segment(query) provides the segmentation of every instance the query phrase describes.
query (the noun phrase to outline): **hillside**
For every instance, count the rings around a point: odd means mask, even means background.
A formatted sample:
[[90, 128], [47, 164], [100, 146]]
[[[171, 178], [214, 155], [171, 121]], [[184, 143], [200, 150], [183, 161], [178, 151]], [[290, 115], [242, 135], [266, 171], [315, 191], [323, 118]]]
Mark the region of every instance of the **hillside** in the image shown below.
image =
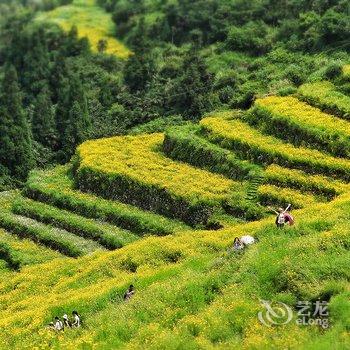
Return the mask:
[[[199, 349], [294, 350], [350, 350], [350, 63], [350, 14], [348, 1], [200, 0], [0, 0], [0, 349], [89, 349], [195, 350]], [[71, 321], [75, 309], [80, 315], [81, 327], [67, 327], [62, 331], [52, 328], [51, 322], [67, 313]], [[291, 205], [292, 225], [277, 225], [276, 213]], [[255, 243], [234, 250], [235, 237], [253, 236]], [[136, 290], [128, 301], [124, 294], [131, 284]]]
[[[300, 87], [294, 96], [261, 98], [247, 111], [230, 110], [208, 114], [198, 123], [172, 127], [163, 133], [123, 136], [87, 141], [80, 145], [71, 163], [44, 171], [32, 171], [22, 192], [2, 192], [0, 221], [1, 283], [1, 348], [42, 349], [54, 348], [109, 349], [115, 348], [150, 349], [201, 349], [224, 348], [261, 349], [345, 349], [350, 347], [349, 220], [350, 198], [350, 161], [347, 151], [350, 98], [328, 82]], [[319, 300], [328, 302], [330, 327], [299, 326], [295, 322], [269, 327], [258, 321], [257, 313], [263, 310], [260, 299], [284, 302], [295, 311], [298, 300], [313, 302]], [[61, 315], [76, 308], [83, 317], [83, 327], [57, 334], [44, 328], [55, 315]], [[297, 225], [281, 230], [276, 228], [267, 207], [291, 204]], [[241, 254], [230, 250], [234, 237], [247, 234], [260, 239]], [[130, 283], [135, 285], [136, 295], [126, 304], [121, 298]]]
[[102, 40], [104, 43], [100, 50], [108, 54], [111, 54], [124, 59], [130, 55], [130, 51], [119, 41], [115, 37], [115, 26], [110, 15], [106, 13], [103, 9], [96, 4], [95, 0], [74, 0], [71, 4], [64, 6], [57, 7], [51, 11], [43, 12], [37, 16], [37, 21], [50, 21], [56, 23], [62, 27], [65, 31], [69, 32], [73, 26], [76, 26], [79, 38], [87, 37], [91, 45], [92, 51], [97, 52], [99, 51], [99, 44]]

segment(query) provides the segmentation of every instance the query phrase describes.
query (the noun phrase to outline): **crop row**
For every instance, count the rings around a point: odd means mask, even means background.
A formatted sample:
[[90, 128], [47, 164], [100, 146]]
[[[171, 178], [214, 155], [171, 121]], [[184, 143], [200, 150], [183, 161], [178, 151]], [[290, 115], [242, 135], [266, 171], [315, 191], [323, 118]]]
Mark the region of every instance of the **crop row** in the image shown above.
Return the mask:
[[265, 184], [258, 187], [258, 197], [261, 204], [266, 205], [270, 205], [286, 207], [290, 203], [294, 209], [303, 208], [307, 206], [312, 205], [316, 203], [316, 198], [310, 195], [305, 194], [293, 189], [286, 188], [282, 188], [274, 185]]
[[13, 202], [12, 211], [16, 214], [26, 216], [46, 224], [50, 224], [86, 238], [98, 241], [100, 244], [109, 249], [117, 249], [139, 238], [130, 232], [107, 224], [98, 222], [94, 220], [85, 218], [76, 214], [39, 202], [28, 199], [19, 198]]
[[344, 192], [347, 188], [346, 184], [337, 181], [320, 175], [311, 175], [299, 170], [285, 168], [275, 164], [271, 164], [266, 169], [264, 175], [264, 182], [284, 187], [289, 187], [303, 191], [308, 191], [331, 199]]
[[49, 226], [39, 223], [34, 220], [4, 211], [5, 212], [0, 213], [0, 226], [22, 238], [28, 238], [60, 252], [71, 257], [77, 257], [102, 249], [102, 247], [96, 242], [84, 239], [64, 230]]
[[4, 260], [10, 268], [14, 270], [18, 270], [21, 266], [21, 262], [18, 256], [14, 250], [6, 243], [2, 242], [0, 242], [0, 259]]
[[0, 243], [9, 246], [13, 252], [13, 255], [17, 257], [21, 264], [21, 266], [39, 264], [54, 260], [63, 256], [58, 252], [53, 250], [37, 244], [29, 239], [25, 239], [19, 238], [15, 235], [8, 233], [4, 230], [0, 229]]
[[197, 134], [199, 129], [196, 125], [171, 128], [166, 132], [163, 144], [163, 150], [166, 155], [176, 160], [186, 162], [198, 167], [207, 169], [209, 171], [222, 174], [229, 178], [236, 180], [248, 179], [254, 177], [255, 174], [262, 172], [260, 167], [247, 161], [239, 159], [233, 153], [214, 144]]
[[220, 209], [222, 204], [233, 192], [237, 191], [241, 193], [242, 189], [241, 185], [220, 175], [214, 174], [204, 170], [198, 169], [186, 164], [173, 161], [157, 151], [164, 139], [163, 134], [117, 137], [85, 142], [77, 148], [78, 162], [76, 180], [81, 191], [93, 192], [107, 199], [117, 199], [130, 204], [138, 206], [146, 210], [151, 210], [173, 218], [178, 218], [192, 226], [204, 224], [208, 224], [213, 213]]
[[177, 221], [168, 219], [162, 216], [149, 212], [144, 211], [132, 206], [116, 201], [109, 201], [93, 195], [81, 192], [73, 189], [73, 181], [69, 175], [69, 167], [65, 166], [59, 166], [51, 170], [41, 171], [36, 170], [31, 172], [25, 189], [25, 194], [32, 199], [47, 203], [83, 216], [108, 222], [140, 235], [148, 234], [165, 235], [189, 227]]
[[321, 81], [323, 82], [318, 82], [305, 84], [299, 87], [298, 92], [298, 98], [305, 101], [310, 104], [314, 106], [319, 108], [324, 111], [338, 116], [345, 119], [350, 119], [350, 97], [345, 95], [340, 92], [336, 91], [336, 87], [330, 82], [326, 81]]
[[246, 121], [253, 125], [258, 125], [263, 131], [284, 139], [298, 146], [305, 145], [326, 151], [336, 156], [343, 157], [350, 157], [350, 130], [348, 122], [325, 113], [293, 97], [284, 97], [272, 96], [256, 100], [254, 107], [246, 116]]
[[272, 136], [263, 135], [260, 131], [255, 129], [238, 119], [230, 119], [233, 114], [227, 113], [225, 118], [222, 114], [205, 118], [201, 121], [202, 133], [211, 141], [218, 144], [223, 147], [232, 150], [243, 158], [264, 165], [276, 163], [284, 167], [288, 167], [300, 169], [310, 173], [326, 175], [347, 180], [350, 180], [350, 162], [344, 159], [336, 158], [325, 154], [318, 151], [301, 147], [296, 147]]

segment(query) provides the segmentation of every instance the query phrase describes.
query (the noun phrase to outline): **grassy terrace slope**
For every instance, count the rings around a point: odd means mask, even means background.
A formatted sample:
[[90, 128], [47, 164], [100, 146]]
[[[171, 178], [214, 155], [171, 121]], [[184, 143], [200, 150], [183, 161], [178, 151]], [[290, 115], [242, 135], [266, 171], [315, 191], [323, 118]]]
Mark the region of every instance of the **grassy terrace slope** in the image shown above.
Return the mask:
[[[2, 338], [2, 347], [19, 348], [69, 348], [90, 349], [94, 343], [97, 348], [123, 348], [144, 349], [146, 344], [149, 349], [200, 348], [215, 348], [278, 349], [313, 349], [320, 348], [345, 349], [349, 344], [347, 330], [350, 325], [348, 316], [349, 312], [349, 222], [350, 196], [344, 196], [330, 204], [323, 204], [295, 213], [300, 222], [298, 226], [286, 232], [274, 229], [268, 220], [237, 226], [221, 231], [184, 232], [165, 237], [151, 237], [128, 246], [121, 250], [84, 257], [79, 260], [59, 261], [43, 265], [44, 276], [39, 269], [28, 268], [10, 278], [0, 277], [0, 294]], [[256, 314], [262, 308], [258, 299], [273, 299], [282, 300], [293, 307], [297, 300], [314, 300], [329, 296], [332, 328], [324, 332], [317, 327], [301, 327], [292, 322], [283, 327], [269, 328], [259, 323]], [[84, 315], [85, 326], [79, 331], [68, 331], [59, 337], [42, 327], [54, 315], [76, 308]], [[223, 254], [232, 241], [232, 229], [236, 235], [251, 234], [260, 237], [260, 243], [254, 246], [243, 255]], [[122, 303], [119, 298], [126, 286], [131, 282], [137, 285], [137, 295], [128, 303]], [[126, 260], [138, 267], [133, 273], [125, 269]]]
[[272, 136], [268, 136], [253, 128], [237, 118], [234, 114], [229, 112], [222, 114], [216, 115], [205, 118], [201, 121], [203, 132], [211, 141], [218, 144], [227, 149], [233, 150], [243, 158], [265, 165], [275, 163], [283, 166], [300, 169], [312, 173], [325, 174], [337, 178], [341, 178], [346, 180], [350, 180], [350, 161], [340, 158], [332, 157], [317, 150], [294, 146], [279, 139]]
[[[265, 134], [262, 127], [249, 125], [241, 112], [229, 111], [204, 118], [199, 125], [187, 125], [167, 130], [165, 135], [159, 134], [119, 137], [89, 141], [79, 146], [74, 163], [44, 171], [32, 171], [23, 193], [9, 192], [0, 194], [0, 226], [6, 230], [0, 229], [0, 349], [228, 349], [344, 350], [350, 348], [350, 253], [350, 160], [337, 158], [316, 150], [289, 144], [280, 133], [277, 137]], [[264, 205], [284, 205], [292, 203], [296, 224], [283, 230], [275, 228], [273, 216], [250, 222], [234, 221], [218, 230], [194, 230], [185, 224], [208, 223], [212, 220], [242, 211], [259, 210], [266, 214]], [[329, 301], [330, 326], [327, 330], [315, 325], [300, 326], [295, 323], [297, 301]], [[268, 327], [259, 322], [257, 315], [262, 309], [261, 300], [282, 301], [294, 310], [294, 320], [282, 326]], [[62, 315], [76, 308], [83, 316], [83, 327], [57, 334], [44, 327], [56, 315]], [[240, 253], [232, 252], [233, 237], [247, 234], [259, 238], [258, 242]], [[136, 286], [136, 295], [127, 304], [121, 299], [125, 290], [130, 283]], [[317, 131], [322, 121], [316, 115], [299, 113], [298, 118], [307, 118]], [[333, 131], [348, 122], [329, 116], [335, 122]], [[285, 126], [293, 116], [278, 119]], [[316, 110], [302, 102], [303, 110]]]
[[321, 82], [305, 84], [299, 87], [298, 92], [298, 98], [302, 99], [308, 103], [321, 109], [322, 110], [327, 111], [340, 117], [346, 119], [350, 119], [350, 97], [341, 93], [337, 91], [335, 86], [331, 82], [323, 81]]
[[255, 107], [251, 113], [247, 116], [247, 121], [253, 125], [259, 124], [260, 128], [265, 132], [271, 133], [291, 142], [296, 145], [306, 145], [323, 150], [337, 156], [350, 158], [350, 130], [348, 122], [323, 112], [293, 97], [285, 97], [271, 96], [262, 99], [258, 99], [255, 103]]
[[24, 193], [29, 197], [36, 200], [48, 203], [59, 208], [68, 210], [80, 215], [90, 218], [105, 221], [133, 232], [139, 235], [153, 234], [164, 235], [172, 233], [176, 231], [186, 229], [187, 226], [177, 221], [168, 219], [156, 214], [150, 212], [146, 212], [138, 208], [116, 201], [109, 201], [96, 196], [81, 192], [73, 188], [73, 180], [70, 175], [69, 166], [60, 166], [48, 171], [35, 171], [31, 173]]
[[61, 26], [64, 30], [69, 31], [73, 25], [77, 26], [79, 37], [87, 37], [89, 40], [93, 51], [97, 51], [97, 45], [100, 40], [106, 40], [107, 44], [107, 48], [105, 52], [111, 54], [115, 55], [121, 58], [126, 58], [129, 56], [130, 52], [122, 43], [115, 39], [114, 32], [114, 24], [110, 14], [106, 13], [103, 9], [96, 4], [95, 0], [74, 0], [72, 4], [59, 7], [49, 12], [42, 13], [37, 20], [52, 21]]
[[78, 167], [76, 177], [77, 182], [80, 189], [96, 193], [105, 198], [116, 199], [175, 218], [178, 218], [192, 225], [208, 223], [213, 213], [218, 210], [233, 194], [237, 193], [244, 197], [244, 188], [242, 184], [218, 175], [182, 163], [176, 162], [164, 156], [159, 151], [164, 138], [162, 134], [119, 137], [88, 141], [78, 147], [77, 153], [78, 157]]

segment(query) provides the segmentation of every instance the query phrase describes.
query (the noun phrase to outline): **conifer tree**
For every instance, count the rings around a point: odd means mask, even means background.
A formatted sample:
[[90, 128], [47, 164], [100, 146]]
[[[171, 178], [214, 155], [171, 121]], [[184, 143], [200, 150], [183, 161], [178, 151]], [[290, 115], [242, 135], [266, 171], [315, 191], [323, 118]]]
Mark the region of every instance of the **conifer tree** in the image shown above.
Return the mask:
[[42, 145], [51, 149], [54, 149], [57, 143], [56, 137], [55, 122], [55, 118], [54, 111], [50, 96], [50, 92], [47, 85], [45, 85], [40, 92], [35, 101], [33, 113], [32, 124], [32, 129], [33, 137], [36, 141], [41, 143]]
[[2, 86], [1, 103], [1, 118], [5, 125], [4, 130], [6, 133], [5, 141], [1, 141], [1, 158], [6, 157], [0, 161], [6, 164], [11, 174], [21, 180], [25, 180], [26, 176], [33, 165], [33, 159], [31, 139], [31, 135], [28, 122], [22, 104], [22, 99], [18, 83], [18, 79], [16, 69], [11, 65], [7, 64], [5, 67], [5, 72]]
[[183, 75], [177, 80], [173, 89], [173, 96], [170, 100], [170, 104], [176, 107], [176, 111], [182, 114], [189, 119], [197, 119], [206, 112], [212, 108], [210, 99], [208, 97], [212, 84], [212, 77], [209, 73], [205, 62], [195, 47], [192, 48], [185, 57], [183, 64]]
[[61, 160], [68, 160], [71, 155], [75, 152], [75, 147], [80, 143], [85, 140], [89, 133], [91, 125], [90, 117], [88, 112], [86, 96], [82, 84], [78, 75], [70, 72], [68, 76], [62, 79], [61, 88], [59, 91], [59, 99], [56, 111], [56, 120], [60, 141], [60, 147], [64, 154], [61, 158]]
[[50, 75], [49, 64], [50, 63], [47, 45], [45, 39], [45, 35], [44, 31], [41, 27], [36, 33], [31, 35], [28, 44], [28, 49], [24, 57], [24, 65], [23, 70], [24, 72], [21, 81], [25, 90], [29, 95], [28, 97], [30, 101], [33, 101], [35, 97], [43, 88], [46, 85]]

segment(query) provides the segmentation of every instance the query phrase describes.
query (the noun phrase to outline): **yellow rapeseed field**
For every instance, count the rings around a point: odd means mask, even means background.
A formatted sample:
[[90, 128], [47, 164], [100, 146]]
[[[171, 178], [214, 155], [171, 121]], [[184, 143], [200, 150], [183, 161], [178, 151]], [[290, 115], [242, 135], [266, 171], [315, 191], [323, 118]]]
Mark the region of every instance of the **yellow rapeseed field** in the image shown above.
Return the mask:
[[126, 58], [130, 55], [130, 51], [119, 41], [115, 37], [115, 26], [110, 15], [97, 5], [95, 0], [90, 0], [86, 1], [80, 0], [74, 0], [72, 4], [58, 7], [51, 11], [42, 13], [38, 16], [37, 20], [51, 21], [56, 23], [62, 27], [65, 31], [69, 31], [74, 24], [77, 28], [79, 38], [86, 37], [89, 39], [93, 51], [97, 53], [97, 45], [100, 40], [106, 40], [107, 44], [106, 53], [115, 55], [121, 58]]
[[330, 174], [339, 170], [345, 173], [350, 172], [350, 162], [347, 160], [333, 157], [314, 149], [310, 149], [303, 147], [297, 147], [271, 136], [265, 135], [238, 119], [229, 119], [214, 115], [203, 119], [200, 123], [213, 139], [219, 139], [222, 145], [229, 147], [228, 143], [233, 142], [238, 142], [255, 151], [260, 153], [259, 157], [264, 161], [264, 156], [267, 155], [270, 163], [272, 159], [282, 159], [284, 163], [299, 167], [309, 164], [315, 171], [322, 173], [325, 168]]
[[184, 163], [176, 162], [166, 157], [155, 149], [161, 145], [164, 138], [162, 133], [148, 135], [115, 137], [96, 140], [86, 142], [79, 146], [77, 150], [80, 158], [80, 169], [87, 168], [109, 174], [119, 174], [143, 184], [156, 186], [157, 188], [166, 189], [171, 193], [184, 197], [201, 198], [211, 200], [219, 200], [227, 198], [232, 192], [234, 188], [238, 189], [240, 185], [232, 180], [228, 179], [223, 176], [214, 174], [191, 166]]
[[323, 112], [291, 96], [284, 97], [274, 96], [270, 96], [265, 98], [256, 100], [255, 105], [259, 108], [261, 108], [271, 113], [271, 118], [283, 119], [287, 122], [295, 123], [301, 127], [312, 128], [323, 133], [328, 133], [337, 136], [342, 135], [345, 137], [350, 137], [350, 126], [349, 122], [343, 120]]

